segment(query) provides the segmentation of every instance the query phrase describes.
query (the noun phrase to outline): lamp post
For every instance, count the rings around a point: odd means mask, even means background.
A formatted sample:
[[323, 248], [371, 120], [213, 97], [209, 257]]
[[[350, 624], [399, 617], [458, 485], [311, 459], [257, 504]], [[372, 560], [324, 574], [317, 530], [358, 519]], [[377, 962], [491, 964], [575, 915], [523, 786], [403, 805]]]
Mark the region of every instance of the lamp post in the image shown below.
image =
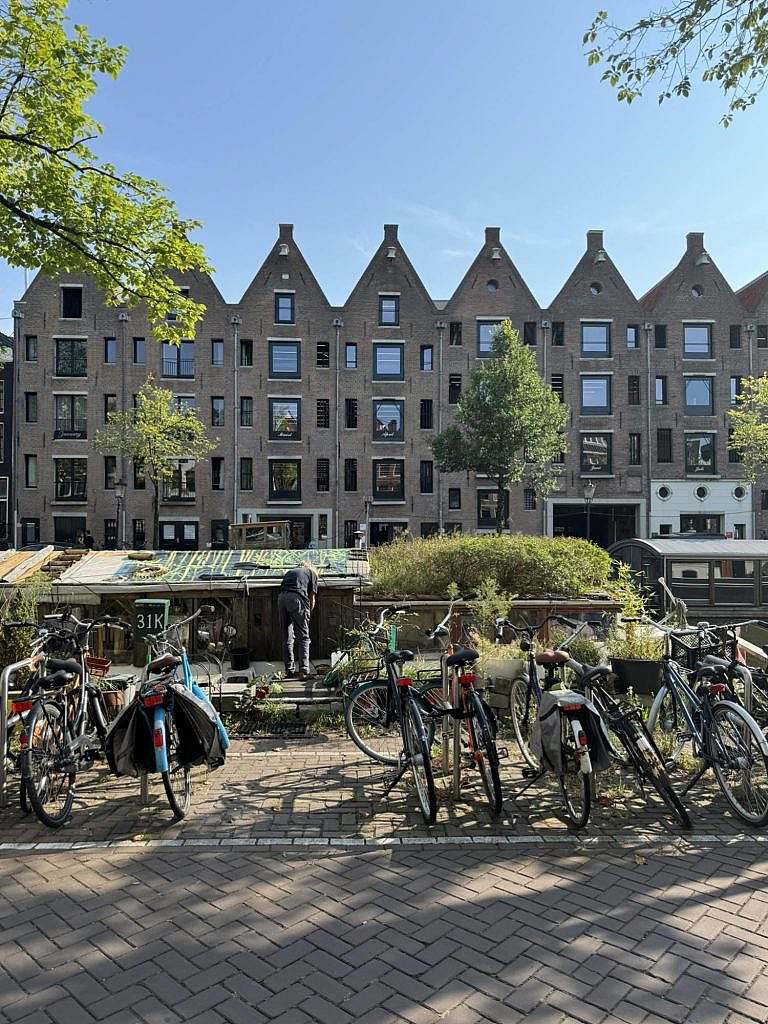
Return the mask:
[[116, 547], [122, 550], [125, 546], [124, 502], [126, 491], [126, 485], [121, 481], [115, 485], [115, 494], [117, 505], [116, 530]]
[[586, 509], [586, 540], [591, 541], [591, 505], [595, 496], [596, 490], [595, 482], [589, 481], [583, 485], [583, 496]]

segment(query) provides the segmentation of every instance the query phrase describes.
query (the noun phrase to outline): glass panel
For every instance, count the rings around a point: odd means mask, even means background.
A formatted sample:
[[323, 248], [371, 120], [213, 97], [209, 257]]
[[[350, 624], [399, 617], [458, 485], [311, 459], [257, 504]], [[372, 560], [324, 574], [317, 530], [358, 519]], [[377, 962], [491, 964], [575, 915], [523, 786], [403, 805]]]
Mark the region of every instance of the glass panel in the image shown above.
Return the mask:
[[299, 376], [299, 355], [298, 346], [294, 344], [271, 343], [270, 347], [271, 359], [270, 373], [274, 376]]
[[719, 607], [727, 607], [731, 605], [750, 606], [755, 604], [754, 584], [755, 580], [755, 562], [738, 559], [713, 561], [714, 593], [715, 605]]
[[383, 500], [402, 500], [404, 495], [403, 476], [403, 463], [398, 460], [386, 460], [373, 463], [374, 478], [374, 497]]
[[401, 378], [403, 373], [402, 364], [403, 353], [401, 345], [377, 345], [375, 348], [375, 375], [382, 378]]
[[670, 588], [675, 595], [690, 605], [706, 605], [710, 604], [709, 595], [709, 562], [673, 562], [670, 566]]
[[586, 473], [611, 473], [611, 452], [612, 438], [610, 434], [583, 434], [581, 441], [581, 472]]
[[608, 355], [610, 351], [610, 331], [609, 324], [598, 324], [582, 323], [582, 353], [585, 355]]
[[608, 410], [610, 402], [609, 393], [609, 382], [608, 378], [602, 377], [582, 377], [582, 406], [583, 410], [593, 409]]
[[373, 436], [375, 441], [398, 441], [403, 440], [403, 402], [399, 401], [385, 400], [387, 401], [375, 401], [373, 405], [374, 422], [373, 427]]
[[685, 403], [687, 408], [702, 413], [711, 413], [712, 409], [712, 378], [685, 378]]
[[487, 321], [478, 323], [478, 353], [486, 355], [491, 353], [493, 336], [501, 321], [495, 321], [489, 322]]
[[291, 499], [300, 499], [300, 471], [298, 462], [292, 461], [273, 461], [270, 463], [271, 487], [273, 495], [278, 498]]
[[698, 434], [696, 435], [686, 435], [685, 441], [686, 473], [698, 475], [710, 475], [715, 472], [715, 434]]
[[270, 401], [271, 412], [270, 435], [273, 439], [296, 440], [300, 438], [300, 404], [298, 400], [288, 400], [274, 399]]
[[710, 337], [711, 329], [709, 325], [693, 325], [689, 324], [684, 326], [684, 354], [688, 356], [702, 357], [706, 358], [710, 356]]

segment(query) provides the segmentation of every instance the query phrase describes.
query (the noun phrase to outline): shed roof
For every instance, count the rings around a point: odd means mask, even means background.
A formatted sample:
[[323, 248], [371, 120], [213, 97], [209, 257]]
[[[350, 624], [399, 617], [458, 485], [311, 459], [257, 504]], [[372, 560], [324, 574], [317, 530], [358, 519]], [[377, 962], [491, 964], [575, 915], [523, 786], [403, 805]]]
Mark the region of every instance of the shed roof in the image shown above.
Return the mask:
[[661, 557], [744, 559], [768, 559], [768, 540], [738, 540], [714, 537], [686, 538], [665, 538], [636, 538], [621, 541], [609, 548], [609, 553], [614, 554], [627, 545], [635, 545], [652, 551]]

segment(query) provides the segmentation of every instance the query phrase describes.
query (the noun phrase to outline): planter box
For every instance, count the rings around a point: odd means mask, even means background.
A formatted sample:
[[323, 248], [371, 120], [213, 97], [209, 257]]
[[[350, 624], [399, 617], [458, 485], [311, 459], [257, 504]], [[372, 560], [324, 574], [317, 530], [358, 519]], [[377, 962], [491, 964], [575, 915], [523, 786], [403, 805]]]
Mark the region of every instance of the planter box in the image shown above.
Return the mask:
[[617, 678], [616, 688], [618, 692], [625, 692], [631, 687], [636, 694], [656, 694], [661, 684], [663, 666], [661, 661], [652, 661], [632, 659], [611, 658], [611, 667]]

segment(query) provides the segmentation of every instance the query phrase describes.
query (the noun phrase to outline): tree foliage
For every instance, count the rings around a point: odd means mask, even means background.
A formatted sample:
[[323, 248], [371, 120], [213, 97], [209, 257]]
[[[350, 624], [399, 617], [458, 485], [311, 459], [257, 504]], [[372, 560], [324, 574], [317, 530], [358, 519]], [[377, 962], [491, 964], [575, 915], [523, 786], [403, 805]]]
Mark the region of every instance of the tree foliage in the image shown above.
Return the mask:
[[98, 431], [94, 439], [94, 449], [103, 454], [120, 454], [140, 466], [153, 487], [153, 546], [158, 547], [160, 485], [163, 481], [171, 479], [180, 461], [203, 459], [218, 443], [208, 438], [204, 426], [194, 409], [179, 407], [172, 392], [155, 385], [151, 374], [138, 392], [134, 409], [109, 413], [107, 426]]
[[494, 333], [491, 354], [473, 374], [469, 385], [461, 394], [456, 413], [456, 422], [434, 439], [433, 449], [438, 468], [443, 472], [472, 471], [487, 475], [495, 481], [498, 490], [496, 524], [497, 533], [502, 531], [504, 523], [504, 490], [511, 484], [526, 482], [541, 495], [546, 495], [554, 485], [555, 473], [552, 463], [567, 447], [564, 431], [568, 415], [567, 410], [539, 375], [535, 354], [521, 343], [518, 334], [509, 321], [504, 321]]
[[[0, 257], [16, 267], [40, 268], [48, 274], [83, 272], [93, 276], [110, 305], [145, 303], [155, 336], [173, 341], [192, 336], [205, 307], [179, 295], [172, 273], [190, 270], [209, 270], [202, 248], [187, 237], [199, 224], [182, 218], [160, 184], [99, 160], [90, 145], [102, 132], [102, 126], [83, 109], [96, 93], [98, 74], [116, 79], [126, 58], [126, 50], [90, 36], [84, 26], [70, 26], [65, 14], [68, 0], [0, 0]], [[170, 323], [165, 319], [172, 311], [177, 315]]]
[[763, 0], [673, 0], [623, 28], [610, 20], [607, 11], [599, 11], [584, 38], [589, 64], [604, 65], [602, 78], [615, 88], [620, 101], [631, 103], [655, 80], [660, 86], [659, 103], [674, 97], [689, 97], [695, 79], [716, 83], [726, 95], [729, 104], [721, 122], [729, 125], [735, 113], [753, 105], [765, 85], [768, 74], [768, 3]]
[[728, 447], [740, 456], [746, 479], [753, 483], [768, 472], [768, 374], [755, 378], [746, 378], [742, 380], [741, 391], [737, 398], [736, 408], [729, 410], [730, 432]]

